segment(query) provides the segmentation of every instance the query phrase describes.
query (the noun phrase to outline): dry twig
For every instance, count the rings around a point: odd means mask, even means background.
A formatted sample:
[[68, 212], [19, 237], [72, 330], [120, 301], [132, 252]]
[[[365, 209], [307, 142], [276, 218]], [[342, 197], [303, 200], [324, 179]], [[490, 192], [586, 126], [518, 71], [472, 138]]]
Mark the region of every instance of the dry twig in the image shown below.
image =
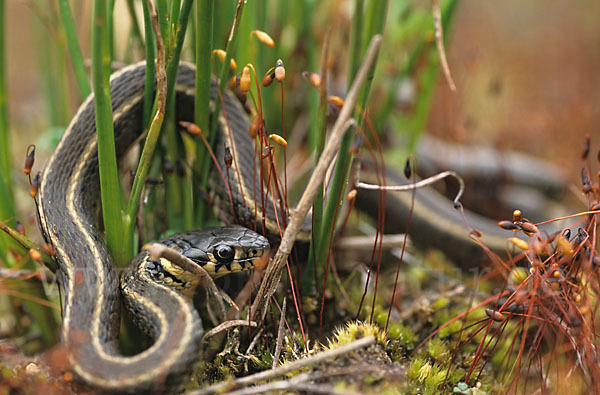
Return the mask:
[[276, 368], [279, 362], [280, 352], [281, 354], [281, 348], [283, 340], [283, 332], [285, 319], [286, 315], [287, 300], [285, 297], [282, 304], [278, 333], [276, 347], [274, 355], [273, 360], [272, 368]]
[[[191, 395], [204, 395], [222, 393], [254, 384], [258, 382], [275, 378], [290, 373], [326, 360], [340, 356], [361, 348], [367, 347], [375, 343], [375, 337], [371, 336], [367, 336], [354, 342], [307, 357], [287, 364], [280, 367], [237, 379], [232, 381], [224, 382], [196, 391], [189, 393]], [[257, 393], [260, 387], [246, 388], [251, 392], [238, 392], [241, 393]]]
[[452, 92], [456, 92], [456, 87], [450, 71], [446, 55], [444, 44], [443, 34], [443, 30], [441, 18], [441, 12], [439, 4], [439, 0], [433, 0], [433, 7], [434, 27], [437, 49], [440, 59], [441, 66], [446, 80], [448, 83], [449, 87]]

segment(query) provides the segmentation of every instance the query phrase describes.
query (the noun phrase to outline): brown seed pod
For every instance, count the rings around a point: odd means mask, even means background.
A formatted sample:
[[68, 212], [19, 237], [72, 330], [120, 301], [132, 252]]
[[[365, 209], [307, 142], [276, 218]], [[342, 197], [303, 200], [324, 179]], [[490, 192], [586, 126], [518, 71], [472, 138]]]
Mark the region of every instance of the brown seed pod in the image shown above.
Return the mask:
[[509, 241], [510, 242], [518, 248], [524, 251], [527, 251], [529, 247], [528, 246], [527, 242], [523, 240], [516, 237], [512, 237], [508, 239]]
[[571, 258], [574, 252], [573, 247], [569, 241], [565, 237], [561, 235], [556, 238], [556, 247], [559, 252], [563, 255], [569, 259]]
[[192, 135], [200, 135], [203, 133], [202, 132], [201, 128], [197, 125], [191, 122], [184, 121], [180, 121], [179, 124], [186, 129], [187, 132]]
[[356, 189], [352, 189], [352, 190], [348, 192], [347, 197], [348, 200], [354, 200], [357, 194], [357, 190]]
[[501, 322], [504, 321], [505, 318], [503, 314], [498, 311], [491, 309], [485, 309], [486, 316], [487, 314], [489, 318], [497, 322]]
[[340, 111], [344, 104], [344, 99], [338, 96], [329, 96], [327, 99], [328, 102], [338, 111]]
[[231, 168], [233, 160], [233, 159], [230, 148], [229, 146], [225, 145], [224, 156], [224, 162], [227, 168], [227, 169]]
[[517, 209], [513, 211], [513, 222], [521, 222], [522, 220], [522, 212], [518, 209]]
[[42, 262], [42, 258], [41, 253], [37, 250], [33, 248], [30, 248], [28, 252], [32, 259], [37, 262], [40, 263]]
[[263, 44], [267, 46], [272, 48], [275, 44], [273, 40], [266, 32], [259, 30], [253, 30], [250, 35], [253, 35]]
[[272, 140], [279, 145], [283, 147], [287, 147], [287, 141], [281, 136], [277, 134], [271, 134], [268, 136], [270, 140]]
[[256, 137], [257, 133], [260, 123], [260, 116], [258, 113], [253, 119], [250, 125], [249, 130], [249, 134], [252, 139], [253, 139]]
[[282, 83], [285, 78], [285, 70], [282, 59], [278, 59], [276, 63], [275, 70], [275, 78], [278, 82]]
[[319, 74], [311, 72], [305, 71], [302, 74], [303, 78], [308, 82], [314, 87], [320, 87], [321, 85], [321, 78]]
[[30, 196], [34, 199], [37, 195], [38, 190], [40, 181], [40, 173], [39, 171], [33, 179], [30, 186]]
[[265, 159], [271, 155], [272, 151], [272, 147], [271, 146], [267, 146], [262, 150], [261, 155], [261, 159]]
[[562, 278], [562, 274], [561, 274], [560, 270], [554, 270], [551, 275], [552, 275], [552, 277], [557, 279]]
[[[221, 62], [224, 62], [226, 57], [226, 53], [224, 50], [220, 49], [215, 49], [212, 54], [217, 56]], [[231, 57], [229, 67], [231, 71], [233, 71], [237, 69], [237, 65], [234, 59], [232, 58]]]
[[263, 87], [267, 87], [271, 85], [275, 78], [275, 73], [271, 71], [264, 75], [261, 84]]
[[230, 60], [230, 64], [229, 67], [231, 71], [235, 71], [237, 68], [237, 64], [235, 60], [236, 59], [231, 58]]
[[404, 168], [404, 176], [408, 179], [410, 179], [412, 175], [412, 168], [410, 158], [407, 158]]
[[519, 228], [519, 226], [515, 224], [511, 221], [507, 220], [502, 220], [497, 223], [499, 227], [500, 227], [507, 230], [518, 230]]
[[239, 82], [239, 86], [242, 92], [247, 93], [250, 88], [251, 82], [250, 68], [248, 66], [244, 66]]
[[239, 84], [240, 74], [238, 71], [238, 73], [230, 78], [229, 81], [228, 85], [231, 90], [234, 90], [239, 87]]
[[476, 229], [474, 229], [469, 232], [469, 235], [478, 239], [482, 237], [483, 236], [482, 232]]
[[26, 175], [30, 175], [34, 162], [35, 158], [35, 151], [36, 147], [33, 144], [28, 146], [27, 151], [28, 151], [25, 162], [24, 167], [24, 174]]
[[224, 62], [226, 56], [226, 52], [224, 50], [220, 49], [216, 49], [214, 50], [213, 51], [213, 55], [216, 55], [218, 59], [222, 62]]
[[521, 222], [520, 225], [521, 229], [529, 236], [540, 231], [538, 229], [533, 223], [529, 222]]

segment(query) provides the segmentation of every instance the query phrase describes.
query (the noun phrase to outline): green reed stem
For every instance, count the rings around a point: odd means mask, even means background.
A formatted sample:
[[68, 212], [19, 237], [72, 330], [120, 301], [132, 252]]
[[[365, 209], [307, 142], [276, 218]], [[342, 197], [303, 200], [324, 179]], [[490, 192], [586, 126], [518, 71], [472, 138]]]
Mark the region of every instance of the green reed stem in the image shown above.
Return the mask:
[[360, 66], [362, 51], [363, 18], [364, 0], [356, 0], [352, 22], [351, 36], [350, 41], [349, 73], [348, 77], [347, 86], [349, 89]]
[[169, 51], [169, 44], [170, 37], [169, 22], [168, 5], [166, 1], [161, 0], [156, 2], [156, 6], [157, 10], [159, 27], [160, 31], [165, 47], [165, 53], [168, 59]]
[[112, 254], [118, 267], [124, 267], [128, 262], [132, 251], [127, 249], [127, 243], [123, 243], [124, 227], [122, 216], [122, 200], [117, 168], [109, 81], [110, 59], [107, 23], [107, 0], [94, 0], [92, 22], [92, 84], [95, 97], [94, 103], [95, 107], [96, 127], [98, 139], [98, 153], [101, 193], [102, 210], [108, 247]]
[[[108, 7], [107, 21], [108, 51], [111, 62], [115, 59], [114, 48], [115, 48], [114, 43], [114, 12], [115, 0], [109, 0]], [[109, 74], [111, 69], [109, 67]]]
[[167, 75], [167, 101], [171, 100], [175, 89], [177, 72], [187, 28], [190, 12], [193, 4], [193, 0], [184, 0], [181, 10], [178, 13], [178, 24], [173, 23], [173, 27], [175, 34], [175, 46], [172, 52], [166, 69]]
[[[171, 102], [170, 106], [171, 112], [171, 118], [175, 121], [175, 108], [176, 104], [175, 89], [178, 68], [189, 21], [191, 11], [193, 4], [193, 0], [184, 0], [177, 16], [178, 23], [173, 25], [175, 47], [173, 51], [172, 56], [167, 66], [167, 103]], [[193, 189], [191, 175], [186, 171], [186, 178], [182, 180], [183, 214], [183, 219], [184, 229], [189, 229], [193, 228], [195, 220], [194, 211]], [[173, 125], [175, 130], [178, 125]], [[185, 154], [182, 160], [185, 160]]]
[[[317, 265], [325, 265], [332, 241], [333, 232], [339, 211], [344, 199], [344, 192], [352, 162], [352, 156], [349, 150], [355, 134], [348, 133], [343, 136], [339, 149], [337, 160], [323, 217], [323, 224], [320, 232], [322, 236], [316, 251]], [[383, 31], [387, 6], [387, 0], [370, 0], [364, 33], [357, 32], [351, 50], [350, 76], [356, 73], [355, 66], [361, 62], [365, 49], [355, 52], [360, 46], [365, 47], [358, 40], [358, 35], [363, 34], [363, 43], [369, 43], [374, 35]], [[365, 108], [372, 78], [377, 62], [377, 55], [370, 69], [368, 78], [359, 95], [359, 101], [361, 108]], [[362, 26], [362, 22], [358, 22], [356, 13], [361, 11], [357, 4], [355, 11], [354, 20], [358, 26]], [[361, 123], [359, 115], [355, 110], [355, 118]], [[353, 80], [348, 80], [348, 87], [352, 84]]]
[[89, 81], [80, 47], [77, 39], [77, 35], [73, 18], [68, 0], [59, 0], [59, 5], [63, 24], [66, 36], [68, 48], [70, 53], [71, 61], [78, 85], [79, 91], [82, 98], [86, 97], [91, 93]]
[[[184, 0], [182, 4], [178, 1], [173, 3], [181, 4], [181, 9], [172, 8], [171, 18], [178, 17], [177, 22], [172, 18], [171, 23], [171, 41], [172, 48], [166, 70], [167, 76], [167, 100], [165, 128], [164, 132], [167, 139], [167, 151], [169, 159], [175, 164], [178, 157], [185, 162], [185, 153], [181, 139], [177, 132], [177, 128], [175, 116], [175, 87], [178, 68], [191, 10], [193, 4], [193, 0]], [[172, 230], [193, 227], [194, 220], [192, 199], [190, 195], [192, 190], [188, 177], [184, 178], [177, 176], [167, 178], [168, 210], [168, 221]]]
[[154, 98], [156, 66], [154, 61], [156, 57], [156, 44], [153, 33], [152, 24], [150, 17], [150, 13], [146, 1], [142, 1], [144, 21], [145, 47], [146, 68], [145, 77], [143, 113], [143, 126], [145, 131], [149, 127], [151, 120]]
[[169, 19], [170, 24], [169, 30], [169, 40], [166, 44], [168, 54], [172, 51], [173, 47], [175, 44], [175, 35], [179, 29], [176, 23], [179, 17], [181, 6], [181, 0], [171, 0], [171, 7]]
[[[200, 128], [205, 133], [209, 132], [210, 112], [211, 70], [211, 57], [213, 45], [214, 5], [214, 0], [207, 0], [202, 2], [197, 2], [196, 15], [197, 22], [196, 29], [196, 56], [195, 61], [196, 65], [194, 118], [195, 122]], [[205, 156], [207, 152], [205, 148], [202, 144], [196, 144], [196, 160], [194, 165], [196, 174], [202, 174], [202, 166], [205, 165]], [[199, 198], [196, 207], [196, 226], [203, 227], [207, 205]]]
[[159, 91], [157, 101], [158, 105], [158, 109], [150, 126], [138, 165], [126, 213], [126, 235], [133, 235], [135, 220], [140, 204], [140, 199], [147, 173], [151, 165], [154, 152], [163, 122], [164, 116], [164, 110], [166, 95], [166, 91], [163, 86], [163, 93]]
[[17, 242], [27, 250], [34, 249], [41, 254], [43, 263], [54, 273], [58, 268], [54, 259], [45, 253], [39, 246], [26, 236], [22, 235], [2, 221], [0, 221], [0, 229], [4, 231], [6, 235], [10, 236], [14, 240]]
[[[302, 283], [304, 295], [316, 295], [316, 273], [316, 252], [323, 240], [322, 234], [323, 224], [324, 196], [322, 187], [317, 191], [313, 205], [313, 228], [309, 251], [309, 256], [307, 266]], [[329, 103], [327, 101], [328, 92], [327, 88], [328, 68], [327, 62], [329, 47], [329, 38], [330, 32], [328, 31], [324, 39], [321, 57], [321, 65], [320, 69], [321, 83], [319, 94], [319, 104], [316, 122], [317, 127], [316, 144], [315, 149], [316, 153], [315, 158], [317, 164], [325, 145], [325, 139], [327, 132], [327, 111]]]
[[[377, 34], [382, 34], [385, 26], [385, 18], [387, 14], [388, 0], [372, 0], [368, 3], [367, 12], [367, 16], [364, 34], [362, 53], [366, 52], [370, 38]], [[367, 79], [361, 91], [358, 101], [359, 108], [366, 109], [368, 101], [370, 90], [373, 80], [379, 54], [376, 54], [375, 60], [369, 71]], [[355, 117], [358, 121], [359, 126], [362, 126], [364, 120], [361, 116], [360, 111], [355, 111]]]
[[[139, 25], [134, 4], [134, 0], [127, 0], [126, 4], [130, 18], [129, 18], [132, 25], [131, 29], [131, 33], [134, 39], [138, 42], [139, 46], [138, 48], [142, 48], [144, 45], [144, 40], [142, 36], [141, 29]], [[142, 7], [146, 3], [142, 0]]]
[[[239, 26], [241, 21], [245, 4], [245, 0], [239, 0], [237, 6], [236, 11], [231, 29], [226, 48], [226, 55], [219, 74], [219, 89], [223, 92], [227, 87], [229, 72], [229, 66], [233, 54], [236, 50]], [[221, 107], [220, 100], [215, 100], [215, 108], [210, 129], [210, 133], [207, 139], [212, 147], [215, 140], [217, 128], [219, 123], [218, 118]], [[200, 178], [201, 188], [205, 191], [208, 184], [209, 179], [210, 159], [210, 155], [204, 155], [201, 165], [201, 170], [202, 172]]]

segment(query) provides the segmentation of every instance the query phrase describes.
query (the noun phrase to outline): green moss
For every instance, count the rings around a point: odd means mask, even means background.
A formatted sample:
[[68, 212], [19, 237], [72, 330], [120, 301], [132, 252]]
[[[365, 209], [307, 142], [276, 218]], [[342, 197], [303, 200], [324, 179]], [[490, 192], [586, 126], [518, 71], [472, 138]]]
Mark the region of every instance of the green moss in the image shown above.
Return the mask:
[[351, 343], [359, 339], [369, 336], [373, 336], [379, 344], [386, 346], [386, 336], [382, 329], [379, 326], [366, 323], [359, 321], [348, 322], [345, 326], [337, 328], [334, 333], [334, 340], [329, 340], [326, 348], [331, 349], [339, 347], [339, 346]]
[[443, 362], [447, 361], [450, 355], [450, 352], [446, 343], [438, 337], [432, 339], [426, 344], [426, 348], [427, 352], [432, 359], [439, 363], [443, 363]]
[[446, 307], [449, 305], [450, 301], [448, 298], [443, 297], [441, 298], [440, 298], [435, 301], [434, 302], [432, 306], [435, 310], [441, 309]]
[[417, 335], [409, 328], [400, 323], [390, 323], [388, 330], [388, 336], [390, 339], [397, 340], [402, 347], [410, 348], [414, 347], [417, 339]]

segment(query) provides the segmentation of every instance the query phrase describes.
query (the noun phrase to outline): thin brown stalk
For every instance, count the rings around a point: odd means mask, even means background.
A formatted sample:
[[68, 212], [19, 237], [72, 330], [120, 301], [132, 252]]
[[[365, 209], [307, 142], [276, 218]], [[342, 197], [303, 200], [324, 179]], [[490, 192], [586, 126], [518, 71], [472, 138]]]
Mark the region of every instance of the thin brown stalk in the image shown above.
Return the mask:
[[273, 357], [273, 361], [272, 368], [276, 368], [279, 362], [279, 358], [280, 356], [283, 339], [283, 332], [286, 313], [287, 304], [287, 300], [285, 297], [282, 304], [280, 320], [277, 339], [275, 352]]
[[446, 54], [444, 43], [442, 23], [441, 18], [441, 12], [439, 2], [439, 0], [433, 0], [432, 9], [433, 7], [434, 26], [435, 36], [438, 54], [439, 54], [441, 66], [446, 80], [448, 84], [451, 91], [456, 92], [456, 86], [452, 76], [450, 70], [447, 59]]

